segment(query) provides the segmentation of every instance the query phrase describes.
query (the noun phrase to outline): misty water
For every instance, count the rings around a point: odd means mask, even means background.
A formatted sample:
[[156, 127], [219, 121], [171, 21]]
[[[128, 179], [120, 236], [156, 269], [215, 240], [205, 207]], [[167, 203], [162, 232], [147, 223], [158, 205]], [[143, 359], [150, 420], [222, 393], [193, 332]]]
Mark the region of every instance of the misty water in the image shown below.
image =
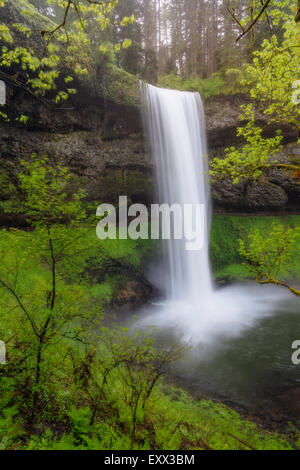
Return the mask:
[[145, 329], [155, 328], [155, 336], [160, 346], [167, 347], [179, 340], [191, 347], [184, 357], [170, 368], [169, 372], [176, 382], [194, 392], [254, 408], [275, 400], [278, 395], [289, 388], [300, 384], [300, 368], [292, 364], [292, 344], [300, 335], [300, 300], [283, 289], [259, 286], [254, 283], [232, 285], [221, 289], [214, 286], [209, 263], [209, 241], [211, 206], [208, 178], [208, 154], [205, 131], [205, 117], [200, 94], [161, 89], [150, 85], [141, 85], [141, 94], [143, 101], [145, 131], [155, 163], [158, 200], [159, 204], [202, 204], [205, 208], [201, 237], [204, 241], [202, 249], [197, 251], [186, 251], [186, 240], [175, 240], [163, 241], [160, 258], [149, 270], [149, 278], [162, 294], [161, 301], [144, 308], [139, 314], [139, 327]]
[[[194, 393], [230, 402], [235, 405], [241, 405], [255, 412], [268, 413], [268, 407], [289, 415], [291, 410], [285, 408], [277, 397], [300, 384], [300, 367], [292, 364], [292, 344], [300, 335], [299, 300], [282, 290], [271, 287], [262, 287], [252, 283], [222, 288], [215, 294], [220, 303], [217, 309], [211, 313], [179, 303], [163, 302], [146, 306], [139, 314], [139, 326], [144, 329], [151, 329], [160, 347], [167, 348], [179, 340], [191, 347], [185, 354], [183, 358], [169, 368], [170, 377], [177, 383]], [[230, 307], [234, 303], [236, 310]]]

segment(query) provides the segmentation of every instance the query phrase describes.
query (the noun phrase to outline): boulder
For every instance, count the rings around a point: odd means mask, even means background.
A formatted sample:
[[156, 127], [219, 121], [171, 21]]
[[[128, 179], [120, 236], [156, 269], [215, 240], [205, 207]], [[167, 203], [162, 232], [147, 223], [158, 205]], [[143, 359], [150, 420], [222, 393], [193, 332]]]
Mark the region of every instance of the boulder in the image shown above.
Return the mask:
[[129, 281], [125, 282], [127, 283], [122, 288], [118, 290], [113, 301], [115, 305], [119, 306], [136, 307], [140, 307], [141, 305], [145, 305], [154, 294], [154, 290], [152, 286], [147, 282], [135, 281]]
[[288, 196], [282, 187], [273, 184], [266, 181], [262, 183], [260, 182], [254, 182], [249, 185], [246, 190], [245, 199], [245, 207], [254, 210], [269, 210], [276, 209], [285, 208], [288, 202]]
[[212, 184], [212, 194], [213, 200], [216, 206], [226, 208], [239, 208], [243, 207], [245, 187], [245, 183], [241, 182], [234, 185], [231, 180], [226, 179], [221, 181], [217, 181]]

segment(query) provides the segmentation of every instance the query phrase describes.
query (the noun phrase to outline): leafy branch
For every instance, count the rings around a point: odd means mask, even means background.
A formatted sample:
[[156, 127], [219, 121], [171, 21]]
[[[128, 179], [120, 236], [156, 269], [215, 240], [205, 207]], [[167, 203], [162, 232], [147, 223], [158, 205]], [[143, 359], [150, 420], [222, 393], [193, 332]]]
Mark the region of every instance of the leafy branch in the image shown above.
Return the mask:
[[245, 267], [254, 274], [258, 283], [262, 285], [272, 284], [277, 286], [286, 288], [296, 296], [300, 296], [300, 290], [286, 282], [277, 279], [279, 276], [284, 277], [288, 276], [292, 267], [293, 259], [293, 252], [299, 233], [293, 228], [289, 228], [282, 225], [273, 224], [270, 230], [266, 233], [257, 229], [249, 235], [246, 242], [240, 240], [240, 254], [243, 258]]

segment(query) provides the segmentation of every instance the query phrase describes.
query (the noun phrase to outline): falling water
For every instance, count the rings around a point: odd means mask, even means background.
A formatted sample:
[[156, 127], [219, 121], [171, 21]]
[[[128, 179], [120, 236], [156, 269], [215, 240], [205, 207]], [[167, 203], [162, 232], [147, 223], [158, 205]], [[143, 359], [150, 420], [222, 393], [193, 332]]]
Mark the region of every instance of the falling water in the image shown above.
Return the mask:
[[238, 285], [216, 290], [213, 286], [209, 260], [210, 202], [210, 194], [208, 182], [208, 157], [203, 106], [200, 95], [196, 93], [183, 92], [162, 89], [149, 85], [141, 84], [141, 94], [143, 101], [144, 124], [155, 163], [159, 204], [181, 204], [204, 205], [205, 211], [203, 230], [204, 245], [201, 251], [186, 251], [185, 240], [169, 240], [164, 242], [164, 252], [150, 279], [165, 291], [165, 299], [143, 313], [141, 323], [151, 325], [168, 330], [178, 330], [184, 338], [199, 343], [209, 343], [221, 337], [229, 337], [240, 335], [242, 331], [249, 329], [261, 318], [273, 315], [275, 304], [286, 298], [286, 293], [278, 290], [262, 288], [253, 284]]
[[186, 203], [195, 206], [201, 203], [205, 208], [203, 229], [204, 248], [200, 251], [186, 251], [185, 240], [169, 240], [165, 245], [163, 264], [167, 281], [166, 289], [168, 298], [175, 300], [182, 300], [186, 298], [193, 302], [202, 302], [212, 294], [212, 286], [209, 262], [209, 230], [210, 194], [207, 182], [207, 151], [203, 105], [199, 94], [162, 89], [149, 85], [141, 85], [145, 104], [145, 122], [149, 137], [155, 162], [158, 188], [159, 202], [170, 205], [179, 204], [182, 209]]

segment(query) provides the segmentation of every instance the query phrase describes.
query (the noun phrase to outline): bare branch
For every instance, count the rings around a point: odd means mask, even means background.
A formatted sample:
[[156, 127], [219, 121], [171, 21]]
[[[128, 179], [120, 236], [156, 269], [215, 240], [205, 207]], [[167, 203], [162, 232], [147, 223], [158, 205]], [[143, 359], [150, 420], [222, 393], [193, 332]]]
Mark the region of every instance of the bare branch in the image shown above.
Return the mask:
[[[236, 42], [238, 42], [253, 29], [256, 24], [262, 16], [262, 15], [267, 13], [267, 8], [270, 6], [271, 0], [266, 0], [264, 3], [262, 0], [262, 6], [260, 10], [257, 15], [253, 18], [252, 19], [249, 25], [245, 28], [244, 28], [236, 14], [234, 10], [230, 8], [230, 5], [228, 1], [227, 9], [236, 23], [237, 23], [240, 28], [242, 32], [236, 40]], [[251, 15], [252, 17], [252, 12]]]

